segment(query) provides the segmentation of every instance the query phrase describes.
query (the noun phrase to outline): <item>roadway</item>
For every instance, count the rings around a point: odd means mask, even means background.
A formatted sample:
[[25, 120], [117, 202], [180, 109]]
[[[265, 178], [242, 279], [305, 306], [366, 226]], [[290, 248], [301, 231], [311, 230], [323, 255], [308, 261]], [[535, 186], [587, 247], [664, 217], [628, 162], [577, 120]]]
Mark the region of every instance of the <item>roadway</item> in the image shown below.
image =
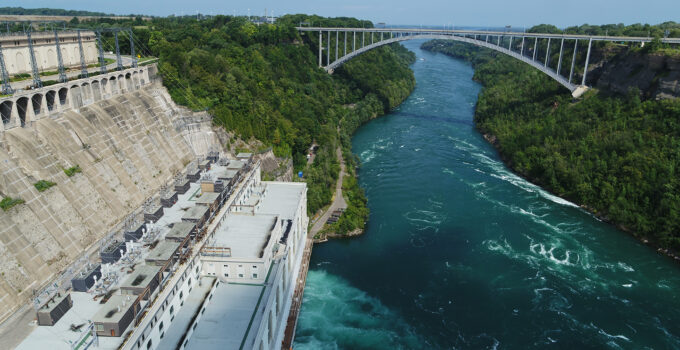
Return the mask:
[[[331, 31], [350, 32], [392, 33], [408, 33], [412, 35], [424, 34], [445, 35], [453, 35], [462, 36], [466, 35], [497, 36], [512, 36], [516, 37], [554, 39], [577, 40], [609, 41], [616, 42], [650, 42], [654, 39], [650, 37], [614, 36], [603, 36], [599, 35], [593, 36], [586, 35], [568, 34], [533, 33], [505, 31], [467, 30], [453, 30], [435, 29], [413, 28], [354, 28], [332, 27], [296, 27], [297, 30], [307, 32]], [[668, 43], [680, 44], [680, 38], [662, 38], [661, 42]]]

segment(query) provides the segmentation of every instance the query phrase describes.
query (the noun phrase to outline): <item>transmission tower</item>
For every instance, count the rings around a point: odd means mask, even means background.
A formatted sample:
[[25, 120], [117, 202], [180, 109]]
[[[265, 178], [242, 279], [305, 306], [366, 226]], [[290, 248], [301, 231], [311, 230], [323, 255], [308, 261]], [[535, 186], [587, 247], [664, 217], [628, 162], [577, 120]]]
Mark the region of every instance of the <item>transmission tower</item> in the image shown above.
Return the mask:
[[30, 26], [27, 32], [26, 31], [28, 41], [29, 51], [31, 62], [33, 78], [34, 88], [42, 88], [42, 83], [40, 77], [38, 68], [35, 56], [31, 34], [31, 30]]
[[2, 47], [0, 44], [0, 73], [2, 76], [2, 91], [1, 89], [2, 94], [8, 95], [13, 93], [13, 90], [11, 86], [10, 79], [9, 75], [6, 69], [5, 64], [4, 57], [2, 51]]
[[59, 78], [59, 82], [63, 82], [62, 83], [67, 81], [67, 76], [66, 76], [64, 67], [63, 62], [62, 54], [60, 46], [60, 40], [58, 36], [58, 32], [55, 28], [54, 30], [55, 40], [57, 53], [58, 63]]

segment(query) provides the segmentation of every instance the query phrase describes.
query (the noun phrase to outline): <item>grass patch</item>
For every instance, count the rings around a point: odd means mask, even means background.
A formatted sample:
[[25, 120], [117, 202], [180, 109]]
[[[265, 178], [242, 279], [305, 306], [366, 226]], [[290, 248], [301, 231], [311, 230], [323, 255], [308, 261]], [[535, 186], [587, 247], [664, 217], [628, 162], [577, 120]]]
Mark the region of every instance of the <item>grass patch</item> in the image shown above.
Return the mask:
[[19, 198], [4, 197], [0, 203], [0, 207], [3, 211], [7, 211], [11, 208], [17, 205], [24, 203], [25, 201]]
[[78, 173], [81, 173], [82, 171], [82, 170], [79, 165], [75, 165], [75, 166], [65, 169], [63, 169], [65, 173], [68, 177], [71, 177]]
[[44, 180], [40, 180], [34, 184], [35, 188], [40, 192], [42, 192], [50, 188], [51, 187], [56, 185], [56, 183], [49, 181]]

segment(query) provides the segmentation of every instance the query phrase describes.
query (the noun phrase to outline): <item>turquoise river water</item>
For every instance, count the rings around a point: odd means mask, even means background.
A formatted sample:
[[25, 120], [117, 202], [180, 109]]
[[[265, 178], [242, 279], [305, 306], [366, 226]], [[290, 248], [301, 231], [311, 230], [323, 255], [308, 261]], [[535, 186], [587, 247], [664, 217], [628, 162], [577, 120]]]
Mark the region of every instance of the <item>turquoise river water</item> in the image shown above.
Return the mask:
[[367, 193], [371, 215], [364, 235], [353, 239], [328, 242], [314, 247], [294, 349], [543, 349], [680, 349], [680, 269], [677, 264], [568, 202], [550, 194], [513, 174], [473, 127], [473, 113], [480, 86], [472, 80], [473, 70], [466, 62], [419, 50], [420, 41], [405, 43], [419, 58], [413, 66], [418, 85], [410, 97], [392, 113], [362, 126], [353, 139], [353, 150], [361, 158], [360, 183]]

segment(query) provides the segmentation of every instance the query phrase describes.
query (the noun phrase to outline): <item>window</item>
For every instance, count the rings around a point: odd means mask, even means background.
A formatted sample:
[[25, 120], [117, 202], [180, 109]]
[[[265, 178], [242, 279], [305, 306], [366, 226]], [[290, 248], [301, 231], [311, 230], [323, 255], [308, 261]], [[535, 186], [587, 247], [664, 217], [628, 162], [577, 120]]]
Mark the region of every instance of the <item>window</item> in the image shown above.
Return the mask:
[[163, 338], [165, 333], [163, 333], [165, 332], [161, 333], [160, 338], [161, 340]]
[[258, 274], [257, 273], [253, 273], [252, 276], [253, 279], [257, 279], [258, 278]]
[[174, 305], [170, 307], [170, 308], [169, 312], [172, 316], [174, 312]]
[[174, 320], [174, 316], [172, 316], [170, 322], [173, 322]]
[[224, 277], [229, 277], [229, 274], [225, 272], [224, 275]]
[[152, 345], [152, 340], [151, 338], [147, 344], [147, 347], [145, 348], [150, 349]]
[[201, 312], [201, 314], [205, 314], [204, 313], [206, 309], [204, 307]]
[[195, 330], [197, 326], [197, 322], [195, 323], [194, 324], [192, 328], [194, 330]]
[[179, 295], [180, 300], [184, 299], [183, 298], [183, 291], [181, 291]]
[[257, 266], [253, 265], [252, 267], [253, 269], [257, 269]]
[[159, 324], [159, 331], [162, 331], [164, 326], [163, 322], [161, 321]]
[[242, 274], [238, 274], [239, 278], [243, 278], [245, 276]]
[[103, 331], [104, 329], [104, 325], [100, 324], [96, 324], [96, 330], [99, 331]]

